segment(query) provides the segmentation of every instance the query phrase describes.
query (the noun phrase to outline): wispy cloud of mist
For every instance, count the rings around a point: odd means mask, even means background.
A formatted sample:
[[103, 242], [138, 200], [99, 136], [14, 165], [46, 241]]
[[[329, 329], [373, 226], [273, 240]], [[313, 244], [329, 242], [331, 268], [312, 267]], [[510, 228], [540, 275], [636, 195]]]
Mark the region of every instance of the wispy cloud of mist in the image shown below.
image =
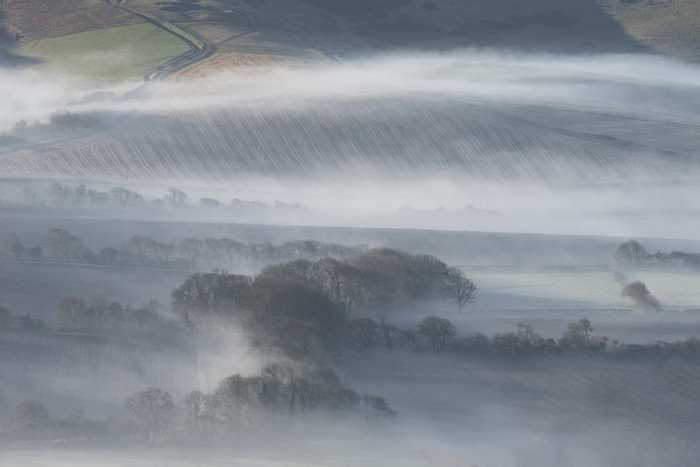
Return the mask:
[[[563, 56], [540, 54], [520, 54], [483, 50], [461, 50], [448, 53], [407, 53], [373, 56], [360, 60], [310, 68], [256, 67], [221, 72], [196, 80], [150, 83], [144, 86], [146, 91], [120, 98], [115, 102], [96, 102], [70, 106], [78, 110], [177, 111], [251, 104], [291, 103], [298, 106], [305, 101], [346, 100], [363, 100], [390, 97], [416, 98], [420, 96], [436, 96], [510, 103], [517, 102], [593, 107], [619, 112], [639, 112], [681, 117], [700, 118], [700, 104], [690, 97], [700, 92], [700, 66], [673, 59], [648, 55], [617, 55]], [[19, 117], [29, 120], [41, 117], [71, 103], [79, 102], [87, 82], [55, 74], [39, 76], [29, 71], [0, 70], [0, 96], [5, 104], [0, 115], [0, 126], [5, 128]], [[87, 93], [94, 91], [96, 84], [91, 82]]]
[[[541, 54], [522, 54], [485, 50], [460, 50], [447, 53], [398, 53], [372, 56], [359, 60], [307, 68], [261, 67], [227, 71], [189, 81], [132, 83], [113, 88], [101, 87], [90, 81], [79, 82], [61, 75], [41, 76], [29, 70], [0, 70], [0, 129], [8, 130], [19, 121], [45, 121], [56, 111], [155, 114], [223, 109], [235, 112], [236, 108], [278, 112], [307, 105], [355, 102], [367, 105], [368, 114], [386, 98], [420, 105], [423, 100], [503, 105], [518, 104], [604, 113], [644, 115], [657, 120], [679, 121], [690, 126], [700, 124], [700, 66], [672, 59], [648, 55], [611, 55], [567, 56]], [[691, 184], [582, 187], [578, 189], [518, 188], [504, 184], [447, 181], [438, 177], [388, 182], [378, 173], [363, 183], [342, 184], [344, 173], [325, 176], [290, 185], [270, 177], [248, 177], [247, 184], [231, 181], [238, 191], [245, 190], [262, 201], [298, 202], [322, 217], [299, 219], [303, 223], [508, 231], [693, 237], [696, 192]], [[102, 89], [113, 92], [95, 94]]]
[[618, 112], [633, 112], [661, 114], [672, 116], [700, 118], [700, 105], [687, 98], [700, 92], [700, 67], [668, 58], [640, 55], [606, 55], [579, 57], [567, 57], [544, 55], [515, 55], [484, 51], [461, 51], [447, 54], [414, 54], [379, 56], [355, 62], [313, 69], [258, 68], [245, 72], [223, 72], [200, 81], [164, 85], [154, 96], [164, 96], [162, 101], [157, 98], [148, 102], [146, 108], [153, 104], [155, 109], [196, 109], [202, 106], [227, 106], [258, 102], [275, 103], [291, 100], [298, 106], [299, 101], [340, 100], [362, 100], [389, 97], [416, 98], [422, 96], [435, 96], [468, 100], [473, 99], [509, 103], [524, 102], [556, 105], [593, 107]]

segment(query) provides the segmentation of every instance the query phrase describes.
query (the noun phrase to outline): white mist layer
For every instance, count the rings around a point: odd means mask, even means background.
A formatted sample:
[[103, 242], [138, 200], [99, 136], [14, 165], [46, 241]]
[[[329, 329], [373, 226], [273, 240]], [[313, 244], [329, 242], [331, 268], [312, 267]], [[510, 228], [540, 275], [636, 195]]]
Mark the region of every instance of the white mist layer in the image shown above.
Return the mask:
[[[58, 76], [39, 76], [30, 71], [0, 70], [0, 128], [9, 130], [21, 120], [28, 122], [47, 121], [56, 111], [86, 112], [165, 113], [218, 108], [256, 107], [261, 109], [303, 105], [315, 102], [362, 102], [401, 98], [420, 106], [420, 98], [436, 98], [468, 102], [536, 105], [617, 114], [645, 114], [657, 119], [696, 125], [700, 122], [700, 66], [651, 55], [600, 55], [580, 56], [530, 55], [481, 50], [461, 50], [448, 53], [407, 53], [372, 56], [357, 61], [312, 68], [263, 67], [228, 71], [190, 82], [132, 83], [117, 89], [104, 89]], [[416, 179], [389, 183], [376, 176], [372, 182], [360, 183], [343, 181], [344, 174], [293, 185], [274, 180], [246, 180], [220, 190], [223, 203], [233, 198], [302, 204], [311, 214], [281, 220], [275, 217], [261, 221], [331, 225], [637, 236], [700, 238], [696, 202], [699, 193], [692, 183], [676, 184], [657, 183], [628, 186], [591, 186], [569, 189], [470, 184], [453, 181]], [[182, 187], [187, 190], [197, 188], [183, 180]]]
[[[109, 111], [114, 110], [154, 112], [176, 111], [266, 103], [292, 102], [297, 105], [309, 100], [362, 100], [401, 96], [410, 99], [420, 95], [472, 99], [486, 99], [497, 102], [539, 102], [569, 107], [588, 106], [619, 112], [640, 112], [696, 119], [700, 118], [700, 106], [696, 98], [700, 92], [700, 66], [673, 59], [647, 55], [608, 55], [568, 56], [515, 54], [480, 50], [462, 50], [449, 53], [409, 53], [373, 56], [357, 61], [312, 68], [261, 67], [227, 71], [193, 81], [144, 84], [149, 91], [123, 96], [115, 100], [76, 105], [81, 92], [86, 95], [98, 89], [93, 82], [85, 92], [86, 82], [55, 75], [41, 77], [30, 71], [0, 70], [0, 98], [4, 104], [0, 112], [0, 128], [10, 128], [19, 118], [28, 121], [46, 118], [52, 113], [67, 107], [77, 110]], [[123, 92], [123, 87], [114, 91]]]

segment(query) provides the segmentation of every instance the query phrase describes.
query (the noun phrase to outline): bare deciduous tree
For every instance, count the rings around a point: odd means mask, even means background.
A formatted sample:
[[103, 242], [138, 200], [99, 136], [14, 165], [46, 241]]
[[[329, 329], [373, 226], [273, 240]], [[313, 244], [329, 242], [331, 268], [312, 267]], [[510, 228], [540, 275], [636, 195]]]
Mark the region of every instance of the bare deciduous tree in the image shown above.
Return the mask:
[[173, 412], [175, 407], [170, 394], [156, 387], [151, 387], [133, 394], [126, 398], [125, 405], [139, 426], [145, 438], [152, 441], [157, 441], [165, 429], [169, 426]]
[[53, 228], [48, 230], [44, 237], [44, 243], [45, 249], [48, 253], [67, 261], [77, 259], [84, 247], [82, 239], [72, 235], [64, 229], [57, 228]]
[[559, 345], [565, 349], [590, 353], [596, 353], [605, 349], [607, 342], [607, 338], [603, 337], [598, 337], [591, 335], [594, 329], [588, 319], [584, 318], [576, 322], [567, 323], [567, 329], [563, 334], [559, 341]]
[[202, 252], [203, 248], [203, 242], [199, 239], [190, 237], [184, 239], [180, 244], [179, 248], [181, 253], [184, 257], [190, 261], [192, 269], [195, 269], [196, 261], [200, 256]]
[[629, 240], [619, 245], [613, 256], [614, 256], [620, 266], [630, 266], [637, 267], [642, 265], [649, 259], [650, 255], [646, 249], [638, 242], [634, 240]]
[[369, 353], [374, 349], [379, 341], [379, 329], [376, 321], [370, 318], [355, 318], [347, 322], [346, 343], [347, 347], [359, 353]]
[[458, 304], [459, 311], [461, 312], [464, 305], [472, 301], [474, 298], [477, 288], [473, 281], [466, 277], [464, 273], [459, 269], [455, 267], [450, 267], [443, 273], [443, 283], [440, 289], [441, 294], [445, 297], [454, 301]]
[[449, 344], [455, 339], [456, 331], [454, 324], [450, 320], [433, 315], [429, 315], [418, 324], [418, 331], [419, 335], [427, 339], [433, 351], [440, 352], [444, 351]]

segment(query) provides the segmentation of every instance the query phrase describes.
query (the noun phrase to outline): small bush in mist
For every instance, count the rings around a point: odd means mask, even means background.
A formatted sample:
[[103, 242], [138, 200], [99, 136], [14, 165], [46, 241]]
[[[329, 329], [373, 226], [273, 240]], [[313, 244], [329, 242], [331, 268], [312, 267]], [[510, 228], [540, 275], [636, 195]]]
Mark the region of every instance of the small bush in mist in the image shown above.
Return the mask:
[[630, 297], [634, 299], [637, 307], [644, 311], [661, 311], [662, 307], [660, 302], [650, 293], [646, 285], [640, 281], [635, 281], [628, 284], [623, 288], [622, 296], [626, 297]]

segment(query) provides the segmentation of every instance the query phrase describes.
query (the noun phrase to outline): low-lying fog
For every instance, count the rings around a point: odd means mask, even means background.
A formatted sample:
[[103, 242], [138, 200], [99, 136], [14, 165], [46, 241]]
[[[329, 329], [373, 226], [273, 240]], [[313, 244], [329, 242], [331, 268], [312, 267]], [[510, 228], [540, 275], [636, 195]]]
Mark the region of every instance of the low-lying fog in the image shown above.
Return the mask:
[[[687, 238], [699, 239], [698, 190], [697, 128], [700, 123], [700, 69], [697, 65], [651, 55], [585, 55], [579, 56], [529, 55], [483, 50], [463, 50], [450, 53], [397, 53], [312, 68], [256, 68], [219, 73], [191, 82], [132, 83], [112, 89], [66, 77], [41, 77], [28, 70], [0, 70], [0, 126], [10, 135], [22, 136], [17, 122], [26, 122], [30, 131], [35, 122], [45, 122], [57, 111], [111, 113], [117, 115], [161, 115], [206, 109], [277, 109], [340, 105], [354, 102], [365, 105], [368, 116], [386, 98], [421, 106], [424, 99], [466, 103], [499, 115], [578, 137], [608, 138], [609, 148], [618, 147], [639, 156], [641, 170], [636, 174], [628, 165], [618, 177], [599, 184], [583, 177], [586, 182], [576, 184], [577, 161], [570, 167], [539, 167], [568, 175], [557, 182], [556, 176], [545, 184], [519, 181], [515, 184], [459, 177], [459, 170], [446, 177], [411, 172], [410, 167], [399, 176], [358, 167], [366, 179], [342, 173], [300, 175], [292, 181], [249, 173], [238, 179], [204, 188], [185, 178], [176, 183], [186, 191], [227, 201], [234, 198], [271, 202], [300, 203], [308, 212], [281, 220], [285, 223], [413, 228], [426, 226], [441, 229]], [[597, 123], [601, 117], [616, 119], [602, 129]], [[535, 160], [540, 156], [524, 152], [523, 158]], [[162, 181], [157, 196], [172, 182]], [[251, 221], [275, 223], [274, 219], [259, 218]], [[606, 163], [616, 168], [615, 154]], [[140, 183], [122, 178], [117, 183]], [[651, 157], [656, 165], [644, 166]], [[492, 154], [494, 161], [504, 155]]]
[[[666, 308], [660, 313], [637, 314], [608, 267], [621, 238], [657, 237], [646, 245], [651, 252], [697, 245], [668, 239], [700, 240], [700, 156], [696, 142], [700, 123], [700, 66], [650, 55], [552, 56], [465, 49], [450, 53], [399, 53], [312, 68], [256, 68], [220, 73], [192, 82], [131, 83], [115, 89], [66, 77], [41, 77], [28, 70], [0, 70], [0, 128], [8, 138], [35, 137], [47, 148], [71, 137], [42, 142], [40, 130], [56, 111], [89, 112], [120, 116], [163, 116], [205, 109], [276, 109], [355, 103], [364, 111], [361, 104], [394, 98], [411, 107], [425, 100], [454, 101], [565, 135], [585, 136], [640, 155], [640, 161], [654, 161], [639, 176], [600, 183], [517, 183], [373, 173], [364, 180], [342, 180], [346, 173], [285, 180], [251, 174], [233, 182], [207, 186], [189, 180], [61, 179], [62, 183], [85, 183], [101, 190], [125, 185], [153, 201], [174, 184], [188, 193], [190, 206], [170, 210], [164, 223], [152, 203], [145, 211], [58, 210], [48, 204], [30, 209], [16, 202], [23, 185], [42, 193], [54, 180], [13, 180], [0, 186], [0, 238], [15, 232], [28, 247], [40, 244], [45, 229], [62, 226], [97, 250], [140, 234], [178, 243], [184, 236], [208, 237], [235, 236], [242, 241], [281, 242], [312, 237], [326, 241], [403, 248], [414, 254], [439, 252], [441, 261], [461, 267], [478, 285], [476, 300], [460, 315], [444, 301], [391, 312], [391, 322], [407, 330], [430, 312], [453, 320], [459, 337], [513, 331], [518, 322], [530, 322], [543, 337], [560, 338], [568, 323], [588, 316], [597, 334], [627, 343], [671, 342], [700, 334], [694, 310], [700, 301], [692, 290], [696, 273], [636, 272], [625, 279], [644, 280]], [[633, 356], [568, 354], [510, 357], [439, 354], [410, 347], [366, 355], [350, 352], [333, 358], [339, 373], [360, 393], [380, 393], [400, 415], [395, 421], [375, 430], [333, 419], [304, 432], [291, 429], [272, 440], [256, 432], [232, 441], [232, 449], [181, 450], [170, 445], [139, 451], [130, 446], [82, 449], [68, 442], [58, 451], [17, 447], [0, 455], [2, 465], [331, 465], [469, 465], [490, 466], [691, 465], [697, 460], [698, 388], [697, 356]], [[149, 385], [162, 385], [179, 403], [184, 392], [195, 389], [211, 390], [222, 377], [237, 372], [253, 376], [266, 361], [248, 347], [248, 337], [237, 334], [203, 344], [189, 337], [175, 343], [158, 341], [159, 334], [119, 335], [48, 329], [45, 334], [8, 329], [0, 331], [0, 408], [7, 419], [24, 396], [39, 399], [58, 417], [68, 417], [70, 406], [83, 404], [88, 419], [125, 419], [124, 397]], [[129, 304], [157, 297], [170, 319], [169, 295], [192, 271], [204, 271], [205, 261], [177, 270], [25, 261], [21, 258], [1, 261], [0, 276], [15, 313], [25, 314], [32, 306], [51, 326], [58, 298], [98, 294]], [[301, 204], [303, 211], [280, 220], [275, 214], [247, 217], [198, 206], [201, 197]], [[251, 223], [572, 234], [580, 237], [498, 235], [391, 231], [233, 226], [242, 219]], [[550, 250], [539, 266], [563, 265], [553, 256], [564, 254], [571, 269], [533, 269], [533, 256]], [[613, 116], [618, 123], [602, 129], [596, 122], [599, 115]], [[501, 269], [480, 267], [491, 251]], [[10, 151], [0, 146], [0, 164]], [[644, 131], [643, 144], [635, 141], [636, 132]], [[137, 217], [132, 223], [108, 218]], [[673, 126], [674, 139], [664, 131]]]

